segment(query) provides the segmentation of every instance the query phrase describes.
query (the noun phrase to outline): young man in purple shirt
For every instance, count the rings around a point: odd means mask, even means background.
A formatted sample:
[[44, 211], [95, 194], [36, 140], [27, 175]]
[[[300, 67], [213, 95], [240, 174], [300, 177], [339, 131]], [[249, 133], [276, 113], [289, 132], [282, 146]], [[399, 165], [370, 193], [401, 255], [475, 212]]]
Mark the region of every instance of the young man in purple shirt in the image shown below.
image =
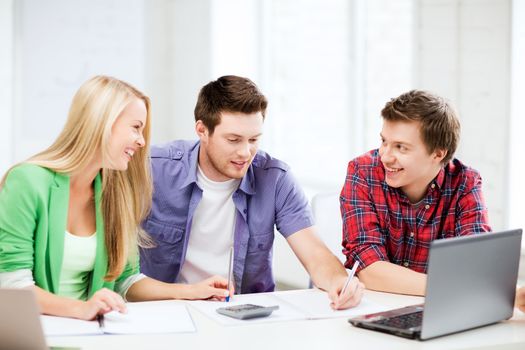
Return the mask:
[[341, 294], [347, 277], [344, 267], [316, 235], [311, 213], [305, 196], [283, 162], [258, 149], [268, 101], [250, 79], [234, 76], [225, 76], [207, 84], [201, 89], [195, 109], [196, 131], [200, 141], [174, 141], [165, 145], [151, 148], [151, 157], [154, 182], [153, 210], [142, 225], [154, 240], [156, 247], [141, 249], [141, 272], [163, 281], [189, 283], [203, 276], [228, 275], [229, 253], [233, 246], [233, 287], [238, 293], [272, 292], [275, 286], [272, 274], [272, 250], [275, 226], [284, 237], [311, 277], [315, 285], [328, 292], [333, 309], [342, 309], [358, 305], [364, 288], [356, 277]]

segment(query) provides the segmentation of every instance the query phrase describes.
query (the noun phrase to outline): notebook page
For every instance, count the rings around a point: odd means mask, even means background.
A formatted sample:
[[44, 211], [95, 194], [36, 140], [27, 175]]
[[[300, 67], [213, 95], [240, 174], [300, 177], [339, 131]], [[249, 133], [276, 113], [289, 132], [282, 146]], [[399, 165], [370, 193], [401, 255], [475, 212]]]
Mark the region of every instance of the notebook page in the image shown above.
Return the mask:
[[148, 302], [127, 303], [127, 313], [123, 314], [116, 312], [111, 312], [105, 315], [104, 320], [104, 333], [113, 334], [143, 334], [166, 333], [196, 332], [196, 328], [190, 315], [185, 305], [174, 301], [154, 301]]
[[86, 321], [77, 319], [62, 317], [42, 315], [40, 317], [45, 336], [63, 336], [86, 335], [102, 334], [102, 332], [97, 321]]
[[[191, 306], [222, 325], [227, 326], [244, 325], [258, 323], [264, 323], [284, 321], [297, 320], [306, 318], [304, 314], [296, 310], [288, 304], [271, 294], [264, 294], [253, 294], [235, 295], [232, 301], [228, 302], [212, 301], [188, 301], [187, 303]], [[279, 309], [274, 311], [270, 316], [244, 320], [240, 320], [216, 313], [217, 308], [237, 305], [241, 304], [254, 304], [264, 306], [269, 306], [278, 305]]]
[[359, 305], [353, 308], [342, 310], [333, 310], [330, 306], [330, 300], [326, 292], [316, 289], [309, 289], [305, 290], [298, 290], [282, 292], [275, 295], [275, 297], [280, 299], [290, 305], [294, 308], [303, 312], [308, 319], [318, 319], [344, 317], [352, 317], [365, 314], [383, 311], [390, 309], [389, 307], [372, 302], [365, 297], [363, 297]]

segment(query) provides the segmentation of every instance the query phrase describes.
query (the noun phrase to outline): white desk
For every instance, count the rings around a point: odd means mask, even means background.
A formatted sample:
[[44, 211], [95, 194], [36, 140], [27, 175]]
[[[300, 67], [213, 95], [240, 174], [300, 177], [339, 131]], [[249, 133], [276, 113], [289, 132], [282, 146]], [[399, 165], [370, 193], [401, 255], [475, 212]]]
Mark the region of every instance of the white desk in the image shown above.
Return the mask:
[[[197, 328], [196, 333], [129, 336], [105, 335], [98, 336], [48, 337], [48, 344], [55, 346], [75, 346], [84, 349], [212, 349], [216, 348], [225, 350], [244, 349], [253, 350], [262, 349], [266, 350], [273, 349], [314, 349], [343, 350], [356, 349], [493, 349], [525, 349], [525, 314], [516, 309], [513, 319], [501, 323], [447, 336], [426, 341], [409, 340], [395, 336], [357, 328], [350, 325], [345, 318], [318, 320], [311, 320], [258, 324], [234, 327], [222, 327], [191, 307], [189, 309]], [[371, 300], [394, 308], [423, 302], [423, 298], [397, 295], [393, 294], [366, 291], [366, 296]]]

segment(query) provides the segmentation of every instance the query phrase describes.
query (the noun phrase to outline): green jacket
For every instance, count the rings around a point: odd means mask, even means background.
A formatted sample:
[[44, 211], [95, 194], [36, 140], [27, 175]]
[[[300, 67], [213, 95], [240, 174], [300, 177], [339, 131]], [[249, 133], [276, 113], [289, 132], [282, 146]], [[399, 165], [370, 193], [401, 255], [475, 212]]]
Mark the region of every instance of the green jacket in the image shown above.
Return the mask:
[[[66, 174], [61, 174], [40, 166], [28, 164], [22, 164], [14, 168], [9, 172], [4, 185], [0, 192], [0, 272], [16, 271], [22, 269], [31, 269], [36, 285], [43, 289], [56, 294], [59, 290], [60, 277], [62, 265], [64, 241], [64, 236], [66, 228], [69, 198], [70, 177]], [[96, 214], [97, 247], [95, 264], [90, 283], [89, 297], [103, 287], [113, 290], [115, 282], [105, 282], [104, 277], [107, 271], [107, 254], [105, 246], [103, 221], [100, 208], [101, 194], [101, 176], [99, 173], [94, 182]], [[139, 272], [138, 257], [133, 264], [127, 264], [123, 273], [116, 281], [123, 280], [132, 275]]]

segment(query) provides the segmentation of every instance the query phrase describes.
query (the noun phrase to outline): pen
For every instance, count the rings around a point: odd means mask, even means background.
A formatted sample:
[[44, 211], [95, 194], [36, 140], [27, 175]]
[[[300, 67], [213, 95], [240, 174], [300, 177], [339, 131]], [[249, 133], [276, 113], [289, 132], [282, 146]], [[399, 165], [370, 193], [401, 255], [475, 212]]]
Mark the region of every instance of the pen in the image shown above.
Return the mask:
[[344, 285], [339, 295], [343, 295], [353, 277], [354, 277], [356, 271], [359, 264], [359, 261], [356, 260]]
[[[230, 249], [229, 265], [228, 272], [228, 280], [227, 284], [228, 292], [230, 291], [231, 284], [233, 279], [233, 264], [234, 250], [233, 245]], [[231, 299], [229, 293], [228, 295], [226, 298], [226, 302], [229, 302], [230, 300]]]
[[102, 314], [98, 314], [96, 318], [98, 322], [100, 330], [104, 330], [105, 327], [104, 322], [104, 315]]

